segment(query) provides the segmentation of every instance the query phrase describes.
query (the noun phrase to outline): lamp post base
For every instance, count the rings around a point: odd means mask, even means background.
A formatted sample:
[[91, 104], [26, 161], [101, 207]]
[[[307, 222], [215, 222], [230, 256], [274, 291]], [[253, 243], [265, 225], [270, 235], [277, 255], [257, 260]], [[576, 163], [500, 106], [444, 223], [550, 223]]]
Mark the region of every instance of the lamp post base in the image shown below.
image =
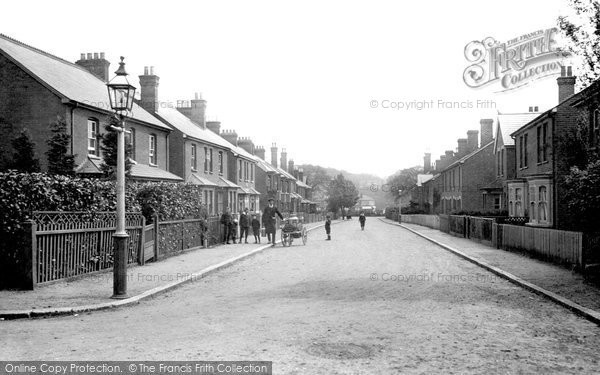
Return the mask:
[[113, 259], [114, 257], [113, 274], [113, 292], [112, 299], [124, 299], [129, 298], [127, 291], [127, 248], [129, 235], [125, 233], [125, 234], [113, 234], [114, 248], [114, 252]]

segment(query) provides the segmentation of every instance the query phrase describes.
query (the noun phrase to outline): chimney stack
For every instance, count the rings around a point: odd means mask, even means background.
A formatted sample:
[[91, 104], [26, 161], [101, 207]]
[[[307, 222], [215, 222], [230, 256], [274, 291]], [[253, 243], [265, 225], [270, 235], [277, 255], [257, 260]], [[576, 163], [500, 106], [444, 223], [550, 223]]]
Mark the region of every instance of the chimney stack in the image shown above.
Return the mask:
[[255, 149], [254, 145], [252, 141], [249, 137], [242, 137], [238, 138], [238, 146], [242, 148], [249, 153], [253, 155], [254, 155], [255, 151]]
[[109, 68], [110, 64], [105, 58], [104, 52], [100, 53], [101, 54], [95, 53], [87, 53], [87, 58], [85, 53], [80, 53], [80, 59], [74, 63], [84, 68], [97, 77], [103, 81], [108, 83], [109, 77]]
[[265, 161], [265, 150], [263, 146], [255, 146], [254, 149], [254, 155], [258, 156], [258, 157], [264, 161]]
[[220, 135], [220, 129], [221, 125], [220, 121], [209, 121], [207, 122], [206, 123], [206, 128], [215, 133], [218, 135]]
[[481, 129], [480, 136], [480, 141], [481, 147], [485, 146], [493, 140], [493, 119], [481, 119], [480, 122]]
[[287, 171], [287, 152], [285, 148], [282, 148], [280, 160], [280, 165], [282, 170]]
[[272, 143], [271, 152], [271, 165], [276, 168], [278, 167], [278, 163], [277, 159], [278, 149], [276, 145], [276, 143]]
[[559, 101], [559, 103], [563, 102], [565, 99], [574, 94], [575, 88], [575, 82], [576, 80], [574, 76], [572, 76], [572, 67], [570, 66], [567, 67], [563, 66], [561, 68], [561, 76], [557, 78]]
[[479, 131], [477, 130], [471, 130], [467, 131], [467, 153], [469, 153], [475, 150], [480, 146], [478, 146], [479, 136]]
[[230, 143], [236, 146], [238, 146], [238, 135], [236, 131], [234, 130], [223, 130], [220, 135], [226, 140]]
[[193, 100], [191, 100], [191, 104], [190, 119], [199, 125], [203, 128], [207, 128], [206, 119], [206, 114], [205, 116], [207, 102], [202, 98], [202, 94], [196, 92]]
[[441, 155], [440, 158], [436, 164], [436, 168], [438, 172], [442, 171], [443, 170], [448, 166], [448, 162], [447, 157], [446, 155]]
[[144, 69], [144, 75], [139, 76], [140, 81], [141, 93], [141, 101], [140, 105], [145, 109], [151, 113], [158, 113], [158, 95], [159, 77], [153, 74], [153, 67], [150, 68], [146, 66]]
[[298, 180], [304, 182], [304, 175], [303, 168], [299, 168], [298, 171]]
[[426, 174], [430, 172], [431, 170], [431, 153], [425, 153], [424, 156], [424, 173]]
[[468, 152], [467, 153], [468, 148], [467, 144], [468, 142], [467, 138], [459, 138], [457, 141], [457, 156], [460, 157], [465, 156]]
[[288, 163], [288, 173], [292, 174], [295, 178], [295, 170], [294, 163], [293, 159], [290, 159]]

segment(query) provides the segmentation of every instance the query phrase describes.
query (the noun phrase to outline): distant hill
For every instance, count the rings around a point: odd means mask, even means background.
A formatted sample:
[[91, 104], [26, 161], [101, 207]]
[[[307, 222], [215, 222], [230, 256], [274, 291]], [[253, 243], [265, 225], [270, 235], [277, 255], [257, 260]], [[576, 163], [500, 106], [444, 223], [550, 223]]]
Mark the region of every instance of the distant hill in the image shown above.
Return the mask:
[[324, 185], [333, 177], [341, 173], [347, 179], [353, 182], [356, 186], [360, 194], [366, 195], [373, 198], [378, 209], [382, 209], [393, 204], [393, 197], [389, 196], [385, 191], [385, 179], [375, 175], [366, 173], [353, 173], [334, 168], [307, 164], [297, 166], [303, 168], [305, 176], [307, 176], [309, 185], [313, 186], [316, 182], [317, 184]]

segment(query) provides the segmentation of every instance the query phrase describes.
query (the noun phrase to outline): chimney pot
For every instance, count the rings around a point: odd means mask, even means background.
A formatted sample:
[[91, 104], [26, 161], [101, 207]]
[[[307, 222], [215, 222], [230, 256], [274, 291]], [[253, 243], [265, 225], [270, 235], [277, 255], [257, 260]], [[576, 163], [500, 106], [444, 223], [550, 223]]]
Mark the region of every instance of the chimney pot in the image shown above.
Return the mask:
[[150, 68], [150, 75], [154, 75], [154, 70], [153, 72], [154, 67], [152, 65]]
[[105, 59], [105, 53], [103, 52], [100, 53], [100, 58], [103, 59]]
[[87, 53], [87, 59], [90, 60], [92, 59], [92, 53]]
[[94, 53], [94, 59], [99, 59], [99, 54], [98, 53]]
[[145, 66], [144, 69], [144, 75], [148, 75], [149, 72], [148, 67], [149, 66]]
[[81, 53], [80, 56], [80, 60], [85, 60], [86, 58], [85, 53]]
[[567, 68], [567, 76], [570, 77], [572, 76], [572, 68], [573, 67], [569, 66]]

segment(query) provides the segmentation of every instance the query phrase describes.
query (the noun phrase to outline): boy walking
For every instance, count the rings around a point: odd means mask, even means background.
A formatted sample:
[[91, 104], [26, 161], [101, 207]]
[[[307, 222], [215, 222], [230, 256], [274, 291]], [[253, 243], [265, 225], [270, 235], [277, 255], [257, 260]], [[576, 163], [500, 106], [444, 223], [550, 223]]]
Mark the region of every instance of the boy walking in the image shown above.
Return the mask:
[[331, 240], [330, 232], [331, 230], [331, 222], [330, 215], [327, 215], [326, 217], [325, 228], [327, 236], [327, 239], [325, 240]]
[[260, 243], [260, 221], [257, 219], [256, 214], [253, 214], [252, 216], [252, 220], [251, 224], [255, 240], [255, 243]]

